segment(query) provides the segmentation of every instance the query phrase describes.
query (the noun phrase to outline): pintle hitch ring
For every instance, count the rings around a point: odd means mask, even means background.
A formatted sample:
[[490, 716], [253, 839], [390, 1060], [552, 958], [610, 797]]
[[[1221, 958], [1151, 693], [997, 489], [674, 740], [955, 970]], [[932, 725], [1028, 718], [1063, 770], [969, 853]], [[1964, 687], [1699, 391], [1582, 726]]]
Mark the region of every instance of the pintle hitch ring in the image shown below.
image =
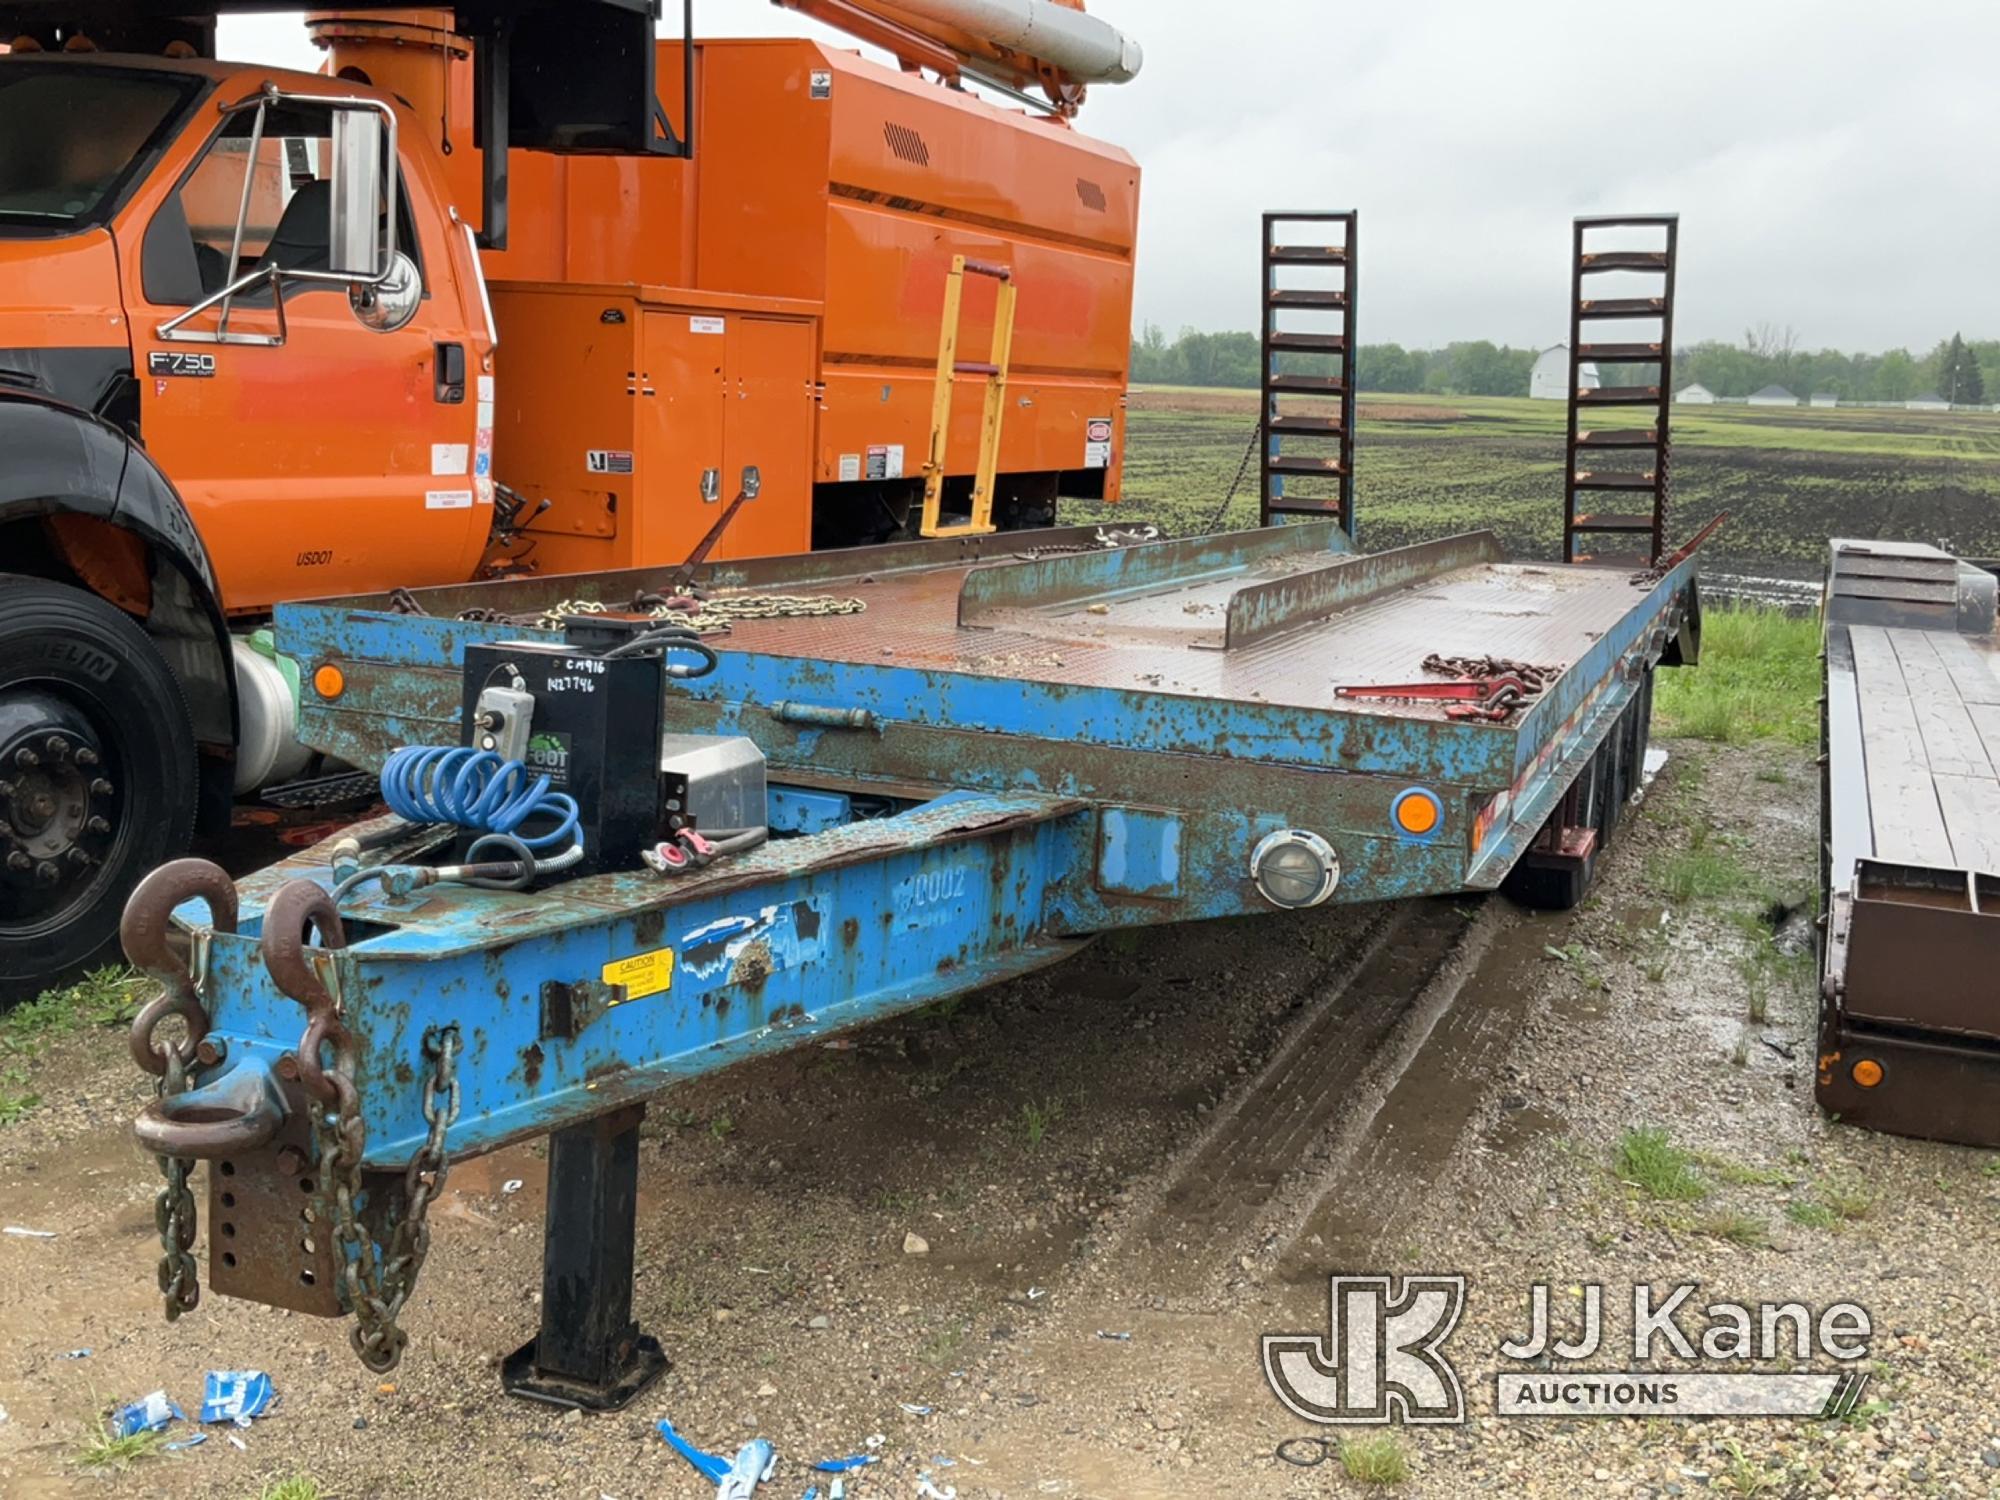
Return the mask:
[[287, 1110], [276, 1081], [260, 1058], [241, 1061], [218, 1081], [177, 1094], [158, 1096], [145, 1107], [134, 1124], [134, 1133], [145, 1150], [155, 1155], [198, 1160], [220, 1160], [250, 1153], [268, 1144], [283, 1129]]

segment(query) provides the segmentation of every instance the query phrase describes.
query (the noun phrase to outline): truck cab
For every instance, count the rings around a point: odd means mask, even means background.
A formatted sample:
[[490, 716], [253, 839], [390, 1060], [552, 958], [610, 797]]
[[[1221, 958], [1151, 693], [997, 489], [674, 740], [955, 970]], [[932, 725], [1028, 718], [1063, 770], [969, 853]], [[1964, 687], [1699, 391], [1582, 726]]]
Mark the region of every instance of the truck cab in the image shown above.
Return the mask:
[[185, 848], [199, 802], [225, 815], [230, 791], [266, 779], [289, 754], [291, 694], [241, 631], [281, 600], [399, 581], [437, 584], [471, 577], [491, 529], [492, 336], [474, 240], [448, 199], [436, 148], [397, 98], [356, 81], [190, 58], [47, 49], [21, 37], [0, 60], [0, 619], [0, 941], [9, 983], [29, 992], [104, 947], [135, 870]]

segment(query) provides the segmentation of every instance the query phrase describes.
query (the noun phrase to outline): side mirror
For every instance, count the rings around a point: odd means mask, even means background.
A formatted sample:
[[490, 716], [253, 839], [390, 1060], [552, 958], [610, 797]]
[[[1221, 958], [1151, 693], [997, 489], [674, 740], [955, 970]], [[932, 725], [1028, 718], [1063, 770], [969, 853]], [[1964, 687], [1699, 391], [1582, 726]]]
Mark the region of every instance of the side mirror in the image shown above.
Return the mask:
[[406, 326], [415, 316], [421, 306], [422, 286], [417, 267], [407, 254], [397, 251], [393, 258], [391, 270], [386, 280], [372, 286], [358, 281], [348, 288], [350, 307], [363, 326], [378, 332], [395, 332]]
[[386, 117], [372, 109], [336, 108], [331, 123], [331, 271], [368, 284], [382, 280], [394, 266], [393, 219], [384, 212], [388, 134]]

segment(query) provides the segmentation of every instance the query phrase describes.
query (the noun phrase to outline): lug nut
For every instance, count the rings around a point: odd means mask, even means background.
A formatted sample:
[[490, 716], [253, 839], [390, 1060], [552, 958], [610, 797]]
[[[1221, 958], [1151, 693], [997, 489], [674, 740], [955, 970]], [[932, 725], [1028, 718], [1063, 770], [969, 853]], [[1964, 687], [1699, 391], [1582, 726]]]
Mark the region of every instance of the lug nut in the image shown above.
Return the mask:
[[32, 867], [33, 861], [23, 850], [15, 849], [8, 854], [7, 859], [8, 869], [17, 872], [26, 872]]
[[44, 885], [53, 885], [61, 879], [61, 871], [53, 862], [43, 861], [35, 867], [35, 876], [38, 883]]
[[23, 746], [16, 753], [14, 759], [16, 766], [22, 769], [30, 769], [40, 764], [40, 760], [33, 750]]
[[16, 788], [14, 783], [0, 778], [0, 798], [10, 798], [15, 794]]
[[93, 796], [106, 797], [112, 796], [115, 790], [111, 782], [102, 778], [98, 778], [92, 781], [90, 791]]
[[111, 826], [107, 820], [101, 816], [93, 815], [86, 822], [86, 828], [90, 833], [101, 834], [109, 832]]
[[80, 868], [87, 867], [93, 863], [92, 857], [85, 851], [78, 847], [72, 846], [67, 853], [67, 858], [71, 864]]
[[75, 757], [77, 764], [86, 767], [92, 767], [98, 765], [100, 761], [100, 757], [96, 751], [87, 746], [77, 748]]
[[51, 735], [45, 742], [44, 749], [51, 759], [59, 762], [66, 759], [69, 755], [70, 747], [67, 741], [59, 735]]

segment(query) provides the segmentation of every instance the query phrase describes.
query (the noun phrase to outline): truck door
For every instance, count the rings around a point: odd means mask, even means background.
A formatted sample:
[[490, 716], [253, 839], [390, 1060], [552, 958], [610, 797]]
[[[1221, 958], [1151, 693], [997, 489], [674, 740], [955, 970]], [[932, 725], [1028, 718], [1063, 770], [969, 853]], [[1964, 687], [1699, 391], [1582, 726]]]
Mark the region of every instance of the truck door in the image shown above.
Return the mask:
[[428, 199], [413, 213], [410, 172], [393, 185], [399, 250], [410, 257], [424, 292], [413, 318], [391, 331], [363, 325], [342, 285], [284, 282], [280, 309], [267, 285], [231, 301], [225, 330], [220, 306], [200, 313], [182, 326], [194, 339], [161, 334], [161, 325], [255, 268], [326, 271], [331, 266], [332, 109], [294, 100], [266, 106], [259, 137], [256, 108], [225, 116], [207, 147], [154, 215], [144, 234], [132, 324], [144, 439], [158, 464], [175, 479], [209, 548], [231, 613], [260, 611], [283, 599], [463, 580], [470, 575], [490, 526], [490, 490], [474, 478], [481, 393], [474, 338], [456, 287], [446, 223]]

